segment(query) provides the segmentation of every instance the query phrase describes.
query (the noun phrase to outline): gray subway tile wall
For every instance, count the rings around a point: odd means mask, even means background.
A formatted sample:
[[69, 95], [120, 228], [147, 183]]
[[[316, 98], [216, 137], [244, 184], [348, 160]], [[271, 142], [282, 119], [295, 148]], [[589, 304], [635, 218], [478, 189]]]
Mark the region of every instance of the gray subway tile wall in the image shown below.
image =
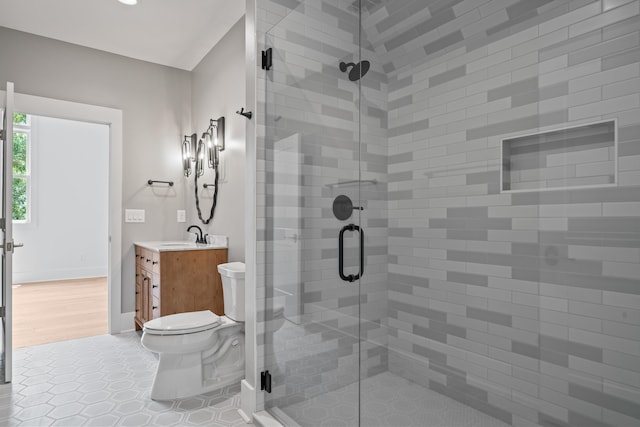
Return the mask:
[[[258, 292], [265, 320], [259, 324], [259, 353], [267, 366], [278, 366], [274, 381], [275, 393], [259, 404], [283, 407], [388, 370], [516, 426], [630, 426], [640, 424], [640, 136], [640, 0], [395, 0], [369, 1], [362, 4], [362, 31], [359, 35], [357, 2], [336, 0], [267, 0], [258, 2], [259, 46], [274, 46], [274, 72], [258, 74], [260, 81], [258, 128], [262, 150], [258, 150], [259, 249]], [[341, 192], [357, 200], [356, 187], [326, 187], [336, 181], [376, 179], [377, 185], [362, 186], [362, 217], [368, 251], [360, 290], [337, 280], [337, 232], [343, 224], [331, 216], [331, 200]], [[272, 317], [275, 303], [286, 298], [275, 291], [277, 264], [292, 258], [269, 229], [289, 227], [292, 222], [300, 224], [299, 310], [278, 330]], [[508, 184], [529, 183], [520, 193], [501, 193], [502, 141], [528, 135], [616, 120], [617, 153], [609, 132], [581, 133], [559, 150], [550, 139], [543, 158], [534, 138], [516, 146]], [[299, 133], [300, 167], [285, 171], [279, 169], [275, 143]], [[358, 62], [358, 39], [362, 39], [362, 58], [371, 61], [372, 70], [361, 81], [361, 91], [338, 70], [339, 61]], [[280, 176], [286, 172], [304, 175], [297, 184], [282, 187]], [[571, 164], [565, 160], [583, 150], [585, 155]], [[581, 188], [547, 190], [545, 186]], [[362, 157], [362, 177], [356, 172]], [[537, 146], [527, 155], [528, 143]], [[357, 265], [353, 251], [348, 260]]]

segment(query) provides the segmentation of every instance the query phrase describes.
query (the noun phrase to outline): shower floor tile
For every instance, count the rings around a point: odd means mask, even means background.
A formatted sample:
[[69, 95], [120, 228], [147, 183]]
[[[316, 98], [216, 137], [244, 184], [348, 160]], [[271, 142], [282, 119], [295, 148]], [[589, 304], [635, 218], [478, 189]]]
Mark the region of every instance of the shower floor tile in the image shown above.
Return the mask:
[[236, 410], [240, 407], [240, 383], [232, 385], [217, 391], [187, 399], [163, 402], [151, 401], [149, 394], [157, 365], [157, 358], [141, 346], [139, 334], [133, 332], [117, 335], [104, 335], [22, 348], [14, 350], [14, 376], [12, 384], [0, 385], [0, 426], [13, 426], [59, 425], [68, 426], [85, 425], [108, 426], [123, 425], [186, 426], [190, 425], [225, 426], [247, 426]]
[[[362, 415], [361, 426], [366, 427], [410, 426], [415, 427], [510, 427], [507, 424], [450, 398], [416, 384], [389, 372], [384, 372], [361, 382], [362, 401]], [[357, 409], [358, 383], [317, 396], [305, 401], [278, 409], [302, 426], [344, 427], [357, 425]]]

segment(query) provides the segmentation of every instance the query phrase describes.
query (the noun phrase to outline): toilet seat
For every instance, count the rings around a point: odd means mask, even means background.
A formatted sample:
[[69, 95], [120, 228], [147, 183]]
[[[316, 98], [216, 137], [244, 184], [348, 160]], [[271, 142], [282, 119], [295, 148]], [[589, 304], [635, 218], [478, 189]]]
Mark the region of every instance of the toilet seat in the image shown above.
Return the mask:
[[189, 334], [203, 331], [214, 328], [220, 324], [220, 317], [210, 311], [207, 310], [203, 311], [183, 313], [165, 316], [146, 322], [143, 326], [144, 332], [153, 335], [178, 335]]

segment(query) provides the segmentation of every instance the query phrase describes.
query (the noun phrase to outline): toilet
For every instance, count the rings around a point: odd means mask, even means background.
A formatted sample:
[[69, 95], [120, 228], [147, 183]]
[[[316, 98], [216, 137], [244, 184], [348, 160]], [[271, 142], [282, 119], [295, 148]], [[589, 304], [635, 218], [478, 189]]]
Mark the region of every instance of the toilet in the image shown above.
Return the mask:
[[244, 316], [244, 285], [245, 265], [241, 261], [217, 265], [222, 280], [225, 315], [219, 316], [209, 310], [169, 315], [146, 322], [143, 326], [142, 345], [149, 350], [159, 354], [159, 363], [150, 396], [152, 400], [170, 400], [184, 398], [212, 391], [239, 381], [244, 377], [245, 357]]

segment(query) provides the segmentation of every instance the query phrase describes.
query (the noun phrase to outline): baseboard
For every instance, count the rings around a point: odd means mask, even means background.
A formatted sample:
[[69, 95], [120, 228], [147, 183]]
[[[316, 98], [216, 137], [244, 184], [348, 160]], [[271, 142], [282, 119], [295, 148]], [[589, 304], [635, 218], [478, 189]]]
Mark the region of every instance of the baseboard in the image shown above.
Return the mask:
[[238, 412], [246, 423], [253, 423], [253, 415], [256, 410], [256, 391], [254, 387], [250, 385], [244, 378], [241, 382], [241, 408], [238, 409]]
[[14, 271], [12, 277], [12, 282], [16, 284], [51, 281], [83, 279], [101, 277], [107, 277], [107, 267], [94, 267], [92, 268], [81, 268], [63, 269], [46, 271], [32, 272], [18, 272]]
[[135, 330], [134, 320], [135, 314], [135, 312], [129, 312], [127, 313], [121, 313], [120, 322], [120, 331], [118, 332], [113, 332], [115, 333], [119, 333], [130, 332]]

